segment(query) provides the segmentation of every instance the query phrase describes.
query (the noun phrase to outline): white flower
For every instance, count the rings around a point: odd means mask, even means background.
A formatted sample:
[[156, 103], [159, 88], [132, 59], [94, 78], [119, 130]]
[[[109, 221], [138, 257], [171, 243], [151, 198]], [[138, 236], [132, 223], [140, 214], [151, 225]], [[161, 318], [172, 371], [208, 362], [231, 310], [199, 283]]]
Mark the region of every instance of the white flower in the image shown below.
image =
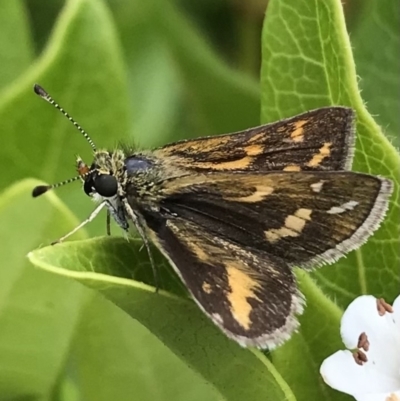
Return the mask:
[[392, 307], [383, 300], [379, 300], [372, 296], [360, 296], [349, 305], [341, 320], [341, 336], [346, 347], [355, 351], [339, 351], [325, 359], [320, 368], [320, 372], [325, 382], [334, 389], [351, 395], [358, 401], [400, 401], [400, 295], [396, 299]]

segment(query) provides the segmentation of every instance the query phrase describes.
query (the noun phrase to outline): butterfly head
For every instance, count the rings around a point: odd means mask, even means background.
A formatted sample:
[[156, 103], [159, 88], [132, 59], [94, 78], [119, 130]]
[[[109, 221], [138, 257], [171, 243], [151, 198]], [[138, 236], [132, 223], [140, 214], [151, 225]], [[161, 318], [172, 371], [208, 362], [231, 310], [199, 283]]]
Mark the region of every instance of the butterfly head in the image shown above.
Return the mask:
[[76, 167], [82, 181], [85, 194], [98, 201], [102, 200], [105, 198], [114, 198], [118, 193], [119, 186], [117, 177], [121, 174], [118, 167], [116, 172], [112, 167], [116, 163], [113, 163], [114, 159], [113, 154], [105, 151], [96, 151], [93, 163], [89, 167], [79, 156], [76, 161]]

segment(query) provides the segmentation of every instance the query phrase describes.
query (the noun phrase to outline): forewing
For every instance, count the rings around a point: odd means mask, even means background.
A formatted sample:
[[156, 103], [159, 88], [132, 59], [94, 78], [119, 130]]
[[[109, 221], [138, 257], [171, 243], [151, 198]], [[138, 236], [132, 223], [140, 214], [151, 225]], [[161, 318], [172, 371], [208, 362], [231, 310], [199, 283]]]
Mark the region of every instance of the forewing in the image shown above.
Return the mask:
[[174, 167], [197, 171], [266, 171], [283, 170], [287, 171], [314, 170], [341, 170], [350, 168], [353, 156], [355, 139], [354, 126], [355, 115], [351, 108], [340, 107], [329, 107], [317, 109], [288, 119], [231, 134], [201, 138], [174, 143], [154, 151], [154, 155], [161, 159], [168, 158], [168, 163]]
[[273, 347], [288, 339], [298, 324], [295, 315], [302, 312], [302, 298], [297, 289], [293, 274], [285, 263], [261, 252], [247, 250], [220, 236], [216, 236], [202, 227], [182, 218], [164, 219], [144, 214], [149, 230], [149, 234], [153, 241], [170, 261], [200, 307], [226, 334], [244, 346]]
[[161, 205], [166, 212], [188, 220], [217, 237], [225, 238], [247, 249], [260, 250], [271, 256], [280, 258], [291, 265], [307, 268], [324, 263], [331, 263], [351, 250], [360, 246], [378, 226], [386, 211], [392, 183], [388, 180], [365, 174], [350, 172], [304, 172], [300, 173], [282, 172], [272, 172], [268, 174], [243, 173], [239, 174], [215, 174], [201, 175], [175, 180], [164, 189]]

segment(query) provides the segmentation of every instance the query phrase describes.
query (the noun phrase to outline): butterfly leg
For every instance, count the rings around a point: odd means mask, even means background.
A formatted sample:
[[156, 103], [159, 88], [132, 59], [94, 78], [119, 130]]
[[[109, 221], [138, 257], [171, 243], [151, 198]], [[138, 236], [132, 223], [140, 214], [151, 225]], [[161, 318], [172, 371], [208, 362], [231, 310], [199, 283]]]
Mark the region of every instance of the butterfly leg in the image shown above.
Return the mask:
[[107, 236], [110, 236], [111, 234], [111, 218], [109, 209], [107, 209], [106, 226], [106, 230]]
[[106, 202], [101, 202], [94, 210], [89, 216], [88, 218], [87, 218], [76, 227], [68, 233], [62, 237], [55, 241], [51, 243], [51, 245], [55, 245], [55, 244], [63, 242], [66, 239], [75, 233], [84, 226], [88, 223], [92, 221], [96, 217], [106, 204]]
[[148, 253], [151, 266], [153, 271], [155, 288], [157, 293], [159, 289], [159, 283], [158, 274], [151, 251], [149, 242], [143, 227], [145, 226], [140, 219], [140, 217], [136, 215], [131, 207], [128, 202], [126, 198], [123, 198], [123, 202], [125, 210], [128, 215], [132, 220], [139, 234], [143, 241]]

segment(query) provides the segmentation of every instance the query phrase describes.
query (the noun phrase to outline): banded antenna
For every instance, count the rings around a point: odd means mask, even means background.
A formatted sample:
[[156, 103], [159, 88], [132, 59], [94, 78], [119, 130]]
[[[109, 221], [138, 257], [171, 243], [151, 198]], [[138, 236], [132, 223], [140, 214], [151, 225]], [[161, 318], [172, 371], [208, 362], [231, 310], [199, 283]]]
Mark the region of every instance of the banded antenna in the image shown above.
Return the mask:
[[94, 151], [96, 151], [96, 147], [93, 141], [85, 130], [55, 101], [40, 85], [36, 84], [34, 86], [34, 92], [42, 98], [51, 104], [63, 114], [79, 131], [87, 141], [90, 145]]
[[41, 185], [37, 186], [33, 189], [32, 194], [33, 197], [37, 197], [47, 192], [48, 190], [60, 187], [73, 182], [84, 177], [90, 173], [92, 171], [89, 171], [89, 172], [83, 175], [79, 175], [52, 185]]
[[[88, 134], [68, 113], [39, 85], [35, 83], [34, 88], [34, 92], [42, 98], [51, 104], [63, 114], [79, 131], [87, 141], [90, 145], [94, 151], [96, 151], [96, 147], [93, 141]], [[52, 185], [40, 185], [35, 187], [32, 192], [32, 197], [37, 197], [45, 193], [51, 189], [57, 188], [83, 178], [92, 172], [87, 169], [84, 173], [79, 175]]]

